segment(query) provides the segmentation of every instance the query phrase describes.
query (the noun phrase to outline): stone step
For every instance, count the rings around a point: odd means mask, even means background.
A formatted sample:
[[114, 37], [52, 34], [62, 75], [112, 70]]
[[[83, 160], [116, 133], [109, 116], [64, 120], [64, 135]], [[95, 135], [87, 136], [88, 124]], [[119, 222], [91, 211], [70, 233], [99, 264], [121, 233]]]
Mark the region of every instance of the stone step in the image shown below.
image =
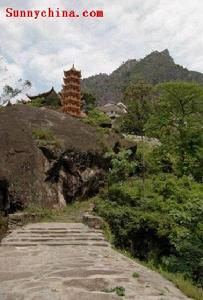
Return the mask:
[[108, 247], [108, 244], [105, 239], [101, 230], [95, 230], [90, 228], [83, 224], [74, 224], [45, 223], [41, 224], [37, 224], [27, 225], [24, 227], [10, 232], [10, 234], [2, 240], [1, 246], [5, 247], [6, 246], [22, 247], [27, 246], [37, 246], [41, 245], [56, 246], [103, 246]]
[[7, 242], [11, 242], [22, 241], [22, 242], [27, 241], [43, 242], [44, 241], [105, 241], [105, 239], [103, 238], [72, 238], [73, 239], [67, 238], [53, 238], [55, 239], [49, 238], [44, 238], [38, 237], [40, 238], [32, 237], [24, 238], [20, 238], [17, 236], [13, 238], [7, 238], [6, 240]]
[[25, 235], [13, 234], [15, 235], [10, 235], [5, 238], [6, 240], [11, 239], [19, 239], [24, 240], [33, 238], [34, 239], [49, 239], [54, 240], [58, 238], [60, 239], [73, 240], [79, 240], [77, 239], [84, 240], [104, 240], [106, 239], [102, 236], [96, 236], [98, 235], [92, 236], [88, 236], [80, 235], [76, 236], [60, 235], [56, 236], [48, 235]]
[[103, 237], [103, 235], [101, 234], [96, 234], [94, 233], [90, 234], [84, 233], [82, 232], [77, 234], [61, 233], [43, 233], [44, 234], [36, 233], [32, 233], [28, 232], [24, 233], [21, 232], [21, 233], [15, 231], [7, 236], [13, 237], [14, 236], [18, 236], [22, 238], [31, 237], [29, 236], [38, 237], [65, 237], [69, 238], [76, 237], [74, 238], [81, 237], [87, 238], [92, 237], [90, 238], [99, 237]]
[[106, 242], [96, 242], [98, 243], [82, 242], [84, 243], [79, 242], [77, 243], [76, 241], [70, 242], [67, 243], [66, 241], [62, 242], [60, 242], [56, 243], [56, 241], [48, 242], [29, 242], [31, 243], [25, 242], [8, 242], [4, 241], [6, 242], [1, 243], [1, 247], [11, 247], [11, 246], [15, 247], [19, 247], [36, 246], [42, 245], [45, 246], [94, 246], [105, 247], [109, 247], [109, 244]]
[[41, 228], [38, 227], [34, 228], [21, 228], [21, 230], [32, 231], [54, 231], [58, 232], [61, 231], [78, 232], [84, 231], [87, 232], [101, 232], [102, 234], [102, 230], [97, 229], [81, 228], [56, 228], [54, 227], [50, 228], [52, 227], [46, 228], [48, 227]]
[[[104, 236], [100, 233], [94, 231], [90, 233], [88, 227], [82, 224], [46, 223], [40, 223], [27, 225], [11, 232], [7, 237], [3, 239], [0, 249], [0, 300], [18, 300], [22, 299], [49, 300], [55, 299], [82, 300], [159, 300], [163, 299], [168, 300], [193, 300], [186, 297], [179, 292], [172, 283], [168, 282], [159, 275], [134, 261], [129, 259], [111, 248], [110, 244], [104, 240]], [[114, 291], [115, 287], [125, 287], [125, 297], [119, 297]], [[132, 275], [135, 271], [140, 276], [136, 280]]]
[[54, 240], [58, 238], [60, 239], [73, 240], [75, 239], [76, 240], [80, 239], [85, 240], [104, 240], [106, 239], [102, 236], [82, 236], [84, 235], [72, 236], [60, 235], [56, 236], [48, 235], [23, 235], [25, 236], [19, 235], [12, 235], [6, 238], [7, 239], [19, 239], [23, 240], [32, 238], [35, 239], [50, 239]]
[[87, 231], [102, 232], [102, 230], [98, 229], [94, 229], [87, 227], [76, 228], [68, 227], [69, 226], [65, 227], [54, 227], [56, 226], [50, 227], [45, 227], [47, 226], [41, 227], [25, 227], [27, 226], [23, 227], [20, 229], [25, 230], [53, 230], [58, 231], [62, 230], [71, 231]]
[[[74, 231], [56, 231], [52, 230], [46, 231], [48, 230], [44, 231], [18, 231], [20, 230], [16, 231], [15, 232], [19, 234], [24, 234], [28, 233], [35, 234], [51, 234], [49, 233], [56, 234], [75, 234], [75, 235], [83, 233], [84, 234], [93, 234], [102, 235], [102, 232], [90, 231], [76, 231], [78, 232]], [[9, 231], [11, 232], [9, 233], [13, 233], [15, 231]]]
[[36, 231], [32, 230], [33, 231], [25, 230], [17, 230], [13, 231], [9, 231], [9, 233], [18, 232], [16, 233], [25, 234], [27, 233], [32, 234], [51, 234], [49, 233], [56, 234], [75, 234], [75, 235], [83, 233], [84, 234], [95, 234], [100, 235], [104, 234], [102, 232], [92, 231], [64, 231], [66, 230], [62, 231], [48, 230], [40, 231], [34, 230]]

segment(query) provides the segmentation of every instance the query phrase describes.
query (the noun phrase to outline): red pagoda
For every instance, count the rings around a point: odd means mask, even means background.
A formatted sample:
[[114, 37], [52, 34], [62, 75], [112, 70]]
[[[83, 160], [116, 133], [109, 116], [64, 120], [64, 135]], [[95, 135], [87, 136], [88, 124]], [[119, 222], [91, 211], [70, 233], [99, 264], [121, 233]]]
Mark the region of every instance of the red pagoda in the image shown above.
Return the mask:
[[64, 71], [64, 77], [63, 79], [64, 83], [62, 87], [62, 90], [60, 95], [61, 99], [62, 111], [66, 113], [70, 114], [73, 116], [80, 117], [84, 114], [81, 111], [81, 89], [80, 85], [81, 71], [77, 71], [74, 66], [68, 71]]

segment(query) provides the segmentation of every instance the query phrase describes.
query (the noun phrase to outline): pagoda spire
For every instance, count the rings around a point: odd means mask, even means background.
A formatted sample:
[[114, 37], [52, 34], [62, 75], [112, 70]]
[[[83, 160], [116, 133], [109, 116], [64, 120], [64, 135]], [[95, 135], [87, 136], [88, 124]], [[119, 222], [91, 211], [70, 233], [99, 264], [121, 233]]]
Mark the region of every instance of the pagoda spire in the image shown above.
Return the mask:
[[79, 117], [82, 115], [81, 110], [81, 89], [80, 85], [81, 71], [77, 71], [75, 68], [74, 63], [72, 67], [69, 71], [64, 71], [64, 77], [63, 79], [64, 83], [62, 87], [61, 95], [61, 99], [62, 111], [77, 117]]

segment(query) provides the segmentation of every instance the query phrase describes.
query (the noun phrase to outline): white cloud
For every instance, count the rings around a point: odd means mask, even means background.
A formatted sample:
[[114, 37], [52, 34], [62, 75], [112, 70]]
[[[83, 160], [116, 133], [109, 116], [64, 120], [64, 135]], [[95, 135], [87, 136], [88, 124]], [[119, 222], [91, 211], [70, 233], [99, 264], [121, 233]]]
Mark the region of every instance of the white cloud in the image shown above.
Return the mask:
[[[176, 62], [189, 68], [203, 72], [203, 40], [202, 36], [203, 22], [202, 14], [203, 8], [203, 0], [124, 0], [111, 0], [85, 1], [47, 0], [39, 1], [31, 0], [26, 2], [21, 0], [2, 0], [0, 6], [0, 39], [1, 43], [0, 50], [12, 68], [17, 68], [14, 72], [26, 79], [32, 80], [38, 89], [45, 89], [53, 85], [59, 89], [64, 70], [74, 63], [81, 69], [84, 76], [102, 72], [110, 72], [118, 66], [121, 62], [130, 58], [140, 58], [154, 50], [169, 49]], [[49, 7], [72, 8], [81, 10], [87, 8], [104, 9], [105, 15], [104, 19], [54, 19], [46, 20], [42, 19], [34, 20], [19, 19], [15, 20], [3, 17], [2, 11], [8, 7], [40, 9]]]
[[10, 62], [9, 67], [8, 69], [8, 65], [3, 57], [0, 57], [0, 95], [2, 90], [2, 89], [5, 85], [10, 83], [11, 85], [15, 83], [18, 79], [22, 77], [22, 69], [18, 67], [18, 65], [11, 63]]

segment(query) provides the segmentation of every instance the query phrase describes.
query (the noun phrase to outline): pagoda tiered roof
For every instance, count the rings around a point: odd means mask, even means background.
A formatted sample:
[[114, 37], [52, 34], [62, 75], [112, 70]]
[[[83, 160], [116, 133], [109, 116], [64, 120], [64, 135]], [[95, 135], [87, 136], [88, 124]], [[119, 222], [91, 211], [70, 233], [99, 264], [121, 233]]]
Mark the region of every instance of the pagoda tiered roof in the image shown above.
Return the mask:
[[73, 67], [68, 71], [64, 71], [64, 76], [63, 80], [64, 84], [62, 86], [61, 97], [62, 111], [70, 114], [76, 116], [81, 116], [81, 93], [80, 84], [81, 72], [76, 70], [73, 64]]
[[81, 78], [81, 71], [76, 70], [74, 64], [71, 69], [67, 71], [64, 71], [64, 73], [65, 77], [66, 77], [70, 76], [74, 78], [79, 78], [77, 77]]
[[[77, 86], [80, 85], [80, 78], [76, 77], [78, 78], [73, 77], [75, 78], [71, 77], [71, 84], [73, 84]], [[69, 84], [70, 80], [70, 77], [65, 77], [63, 78], [64, 84]]]

